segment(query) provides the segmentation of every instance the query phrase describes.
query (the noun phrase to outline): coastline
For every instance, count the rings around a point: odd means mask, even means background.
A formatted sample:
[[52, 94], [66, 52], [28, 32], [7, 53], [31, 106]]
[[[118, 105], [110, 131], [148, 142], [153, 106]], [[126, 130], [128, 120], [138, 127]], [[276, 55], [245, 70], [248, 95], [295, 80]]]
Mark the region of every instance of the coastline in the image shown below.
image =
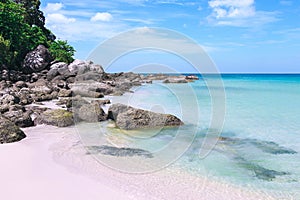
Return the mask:
[[[5, 165], [1, 165], [0, 171], [2, 179], [7, 180], [2, 195], [6, 199], [71, 199], [75, 200], [84, 198], [91, 199], [184, 199], [209, 199], [207, 200], [219, 199], [221, 195], [223, 199], [273, 199], [272, 197], [264, 194], [251, 192], [246, 189], [211, 180], [207, 177], [200, 178], [171, 167], [159, 171], [154, 173], [139, 175], [121, 173], [104, 166], [99, 163], [87, 154], [79, 139], [74, 126], [66, 128], [58, 128], [46, 125], [38, 125], [40, 126], [23, 129], [28, 137], [17, 143], [2, 145], [0, 147], [0, 157], [6, 158]], [[17, 187], [19, 192], [14, 192]], [[12, 174], [13, 171], [17, 172]]]

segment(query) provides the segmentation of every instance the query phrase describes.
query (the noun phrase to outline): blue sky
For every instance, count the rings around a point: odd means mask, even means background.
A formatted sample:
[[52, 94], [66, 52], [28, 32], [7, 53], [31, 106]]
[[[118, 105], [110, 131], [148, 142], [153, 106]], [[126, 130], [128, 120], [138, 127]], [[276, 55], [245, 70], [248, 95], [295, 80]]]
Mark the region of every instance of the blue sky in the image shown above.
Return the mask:
[[[101, 42], [122, 32], [139, 27], [158, 27], [171, 29], [186, 35], [194, 40], [202, 46], [216, 64], [220, 72], [300, 72], [300, 1], [296, 0], [197, 0], [116, 0], [112, 1], [106, 0], [87, 0], [83, 1], [69, 0], [42, 0], [42, 9], [46, 17], [46, 25], [61, 39], [66, 40], [76, 48], [76, 58], [86, 59], [91, 51], [97, 47]], [[134, 55], [124, 62], [124, 71], [128, 65], [133, 64]]]

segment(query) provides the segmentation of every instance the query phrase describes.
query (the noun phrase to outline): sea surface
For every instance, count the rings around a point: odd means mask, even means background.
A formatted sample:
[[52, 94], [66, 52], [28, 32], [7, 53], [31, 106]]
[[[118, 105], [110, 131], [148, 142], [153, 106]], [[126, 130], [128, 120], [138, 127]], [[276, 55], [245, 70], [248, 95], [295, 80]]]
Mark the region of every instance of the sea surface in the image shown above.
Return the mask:
[[[134, 92], [120, 97], [111, 97], [113, 103], [121, 102], [136, 107], [164, 113], [173, 114], [181, 118], [185, 125], [179, 128], [165, 128], [149, 130], [124, 131], [112, 127], [111, 123], [104, 122], [100, 125], [84, 125], [78, 130], [87, 148], [93, 149], [92, 153], [97, 154], [97, 147], [101, 147], [99, 155], [105, 153], [102, 149], [108, 146], [127, 147], [125, 154], [131, 151], [124, 160], [129, 160], [135, 156], [142, 156], [145, 162], [131, 165], [127, 163], [123, 165], [107, 158], [97, 157], [110, 167], [116, 168], [121, 171], [132, 173], [150, 173], [165, 167], [175, 167], [197, 176], [204, 176], [217, 180], [226, 182], [255, 191], [262, 191], [279, 199], [300, 199], [300, 75], [288, 74], [284, 75], [278, 74], [226, 74], [221, 76], [222, 85], [219, 84], [220, 79], [214, 75], [204, 76], [198, 75], [200, 80], [186, 84], [164, 84], [159, 81], [133, 88]], [[213, 126], [216, 119], [222, 124], [222, 129]], [[217, 117], [212, 114], [216, 108], [220, 109]], [[203, 148], [208, 154], [200, 155]], [[225, 94], [224, 102], [221, 98]], [[216, 102], [213, 98], [219, 98]]]

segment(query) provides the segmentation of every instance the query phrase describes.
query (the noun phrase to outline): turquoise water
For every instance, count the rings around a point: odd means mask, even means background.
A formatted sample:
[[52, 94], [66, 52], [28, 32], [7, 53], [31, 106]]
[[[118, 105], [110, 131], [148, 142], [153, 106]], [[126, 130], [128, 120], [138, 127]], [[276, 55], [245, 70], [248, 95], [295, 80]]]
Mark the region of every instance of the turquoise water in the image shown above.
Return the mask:
[[[187, 84], [170, 84], [166, 85], [159, 82], [135, 88], [135, 93], [113, 98], [113, 102], [126, 102], [130, 105], [159, 112], [170, 113], [180, 117], [186, 124], [180, 128], [168, 128], [160, 130], [155, 130], [127, 132], [109, 128], [105, 130], [107, 138], [117, 137], [112, 143], [116, 142], [131, 147], [144, 149], [154, 153], [154, 157], [158, 157], [162, 163], [164, 159], [168, 160], [165, 164], [172, 160], [173, 165], [191, 173], [208, 176], [234, 184], [271, 193], [279, 198], [291, 198], [300, 199], [300, 95], [300, 75], [222, 75], [224, 88], [217, 85], [208, 89], [203, 79]], [[210, 94], [225, 91], [226, 97], [225, 103], [226, 109], [223, 128], [218, 142], [209, 152], [208, 156], [200, 158], [199, 153], [206, 138], [214, 134], [214, 129], [210, 126], [212, 118], [212, 100]], [[215, 76], [207, 77], [214, 83]], [[167, 146], [173, 142], [177, 144], [173, 146]], [[171, 153], [178, 154], [172, 157]]]

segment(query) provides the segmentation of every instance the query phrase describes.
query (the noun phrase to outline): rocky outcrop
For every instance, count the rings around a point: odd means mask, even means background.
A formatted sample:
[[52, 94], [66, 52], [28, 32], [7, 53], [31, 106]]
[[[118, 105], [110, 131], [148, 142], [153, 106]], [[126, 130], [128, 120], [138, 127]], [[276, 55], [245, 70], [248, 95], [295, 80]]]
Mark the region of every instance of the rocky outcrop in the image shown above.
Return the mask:
[[0, 115], [0, 144], [6, 143], [10, 143], [19, 141], [25, 138], [26, 136], [22, 130], [12, 122], [6, 118]]
[[188, 81], [200, 80], [199, 79], [199, 77], [195, 75], [189, 75], [185, 77]]
[[40, 124], [45, 124], [60, 127], [65, 127], [70, 126], [74, 124], [73, 114], [71, 112], [61, 109], [58, 109], [54, 110], [48, 110], [41, 114], [37, 119], [37, 123]]
[[50, 63], [53, 60], [49, 51], [45, 46], [41, 45], [40, 44], [37, 48], [27, 54], [24, 61], [23, 66], [24, 71], [29, 72], [39, 72], [45, 69]]
[[167, 114], [156, 113], [149, 111], [144, 110], [135, 108], [122, 104], [114, 104], [109, 108], [108, 113], [108, 118], [114, 120], [117, 126], [122, 129], [129, 130], [143, 128], [151, 128], [169, 126], [178, 126], [183, 125], [183, 123], [180, 119], [173, 115]]
[[187, 83], [188, 82], [185, 77], [179, 77], [181, 76], [177, 77], [170, 77], [163, 81], [163, 83]]

